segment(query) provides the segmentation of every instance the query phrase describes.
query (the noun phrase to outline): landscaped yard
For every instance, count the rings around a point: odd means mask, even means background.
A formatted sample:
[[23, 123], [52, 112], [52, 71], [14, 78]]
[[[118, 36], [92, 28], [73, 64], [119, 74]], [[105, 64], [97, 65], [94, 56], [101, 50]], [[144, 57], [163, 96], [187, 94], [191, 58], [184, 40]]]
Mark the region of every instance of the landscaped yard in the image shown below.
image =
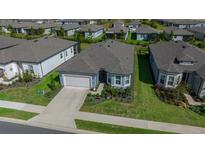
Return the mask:
[[145, 119], [149, 120], [165, 122], [183, 124], [205, 127], [205, 117], [191, 111], [192, 110], [182, 108], [172, 105], [167, 104], [159, 100], [155, 94], [153, 88], [153, 81], [151, 71], [149, 66], [147, 54], [141, 55], [137, 55], [137, 53], [135, 50], [135, 66], [134, 71], [135, 69], [134, 80], [134, 101], [131, 103], [121, 103], [114, 100], [108, 100], [98, 104], [89, 102], [85, 102], [81, 109], [82, 111], [93, 112], [97, 113], [113, 115], [122, 116], [133, 118]]
[[76, 119], [75, 122], [78, 129], [93, 131], [98, 132], [104, 133], [117, 134], [170, 134], [167, 132], [160, 131], [154, 130], [150, 130], [146, 129], [136, 128], [122, 126], [109, 124], [103, 123], [94, 122], [81, 120]]
[[[41, 105], [46, 106], [52, 99], [57, 93], [61, 88], [60, 82], [59, 79], [59, 74], [56, 72], [52, 72], [46, 76], [37, 84], [31, 87], [15, 87], [9, 88], [5, 90], [0, 91], [0, 100], [6, 100], [11, 101], [22, 102], [32, 104]], [[50, 89], [48, 84], [51, 84], [52, 79], [55, 83], [55, 90], [52, 90]]]
[[22, 111], [11, 109], [4, 108], [0, 108], [0, 117], [5, 117], [18, 119], [27, 120], [37, 115], [38, 114], [34, 113]]

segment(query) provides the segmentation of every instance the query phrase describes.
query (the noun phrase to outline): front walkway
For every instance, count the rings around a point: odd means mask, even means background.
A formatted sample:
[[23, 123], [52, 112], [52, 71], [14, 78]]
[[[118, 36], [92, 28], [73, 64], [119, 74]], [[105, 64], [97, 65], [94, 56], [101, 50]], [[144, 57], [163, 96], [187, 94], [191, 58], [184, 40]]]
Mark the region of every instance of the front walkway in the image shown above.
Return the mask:
[[197, 105], [195, 106], [200, 105], [204, 104], [205, 103], [195, 101], [189, 94], [184, 94], [187, 100], [189, 105]]
[[44, 106], [29, 104], [16, 102], [6, 101], [0, 100], [0, 107], [5, 108], [13, 109], [18, 110], [29, 112], [40, 113], [44, 111], [46, 107]]
[[73, 114], [79, 110], [83, 103], [86, 96], [88, 92], [88, 89], [83, 88], [65, 87], [54, 97], [54, 98], [48, 105], [46, 108], [47, 109], [37, 116], [29, 120], [30, 123], [41, 124], [48, 124], [54, 126], [67, 127], [76, 128], [75, 122], [73, 116]]
[[74, 115], [76, 119], [79, 119], [84, 120], [110, 124], [123, 126], [139, 128], [155, 130], [163, 131], [168, 132], [178, 133], [189, 134], [198, 134], [205, 133], [205, 128], [192, 126], [177, 124], [168, 123], [162, 122], [158, 122], [146, 120], [142, 120], [129, 118], [114, 116], [98, 114], [92, 113], [82, 112], [78, 112]]

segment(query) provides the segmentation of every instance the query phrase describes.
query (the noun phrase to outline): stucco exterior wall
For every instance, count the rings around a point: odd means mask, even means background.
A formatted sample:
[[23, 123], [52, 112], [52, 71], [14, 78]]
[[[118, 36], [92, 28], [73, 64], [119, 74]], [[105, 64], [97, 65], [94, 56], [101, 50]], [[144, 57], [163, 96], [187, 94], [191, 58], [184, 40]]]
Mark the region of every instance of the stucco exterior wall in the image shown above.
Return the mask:
[[91, 33], [91, 37], [89, 32], [85, 32], [84, 34], [85, 38], [88, 38], [89, 36], [92, 38], [96, 38], [101, 35], [103, 34], [103, 30], [98, 30], [100, 31], [93, 32]]
[[0, 69], [1, 67], [4, 71], [4, 74], [6, 78], [10, 80], [11, 79], [19, 75], [19, 72], [17, 64], [14, 62], [4, 65], [0, 65]]

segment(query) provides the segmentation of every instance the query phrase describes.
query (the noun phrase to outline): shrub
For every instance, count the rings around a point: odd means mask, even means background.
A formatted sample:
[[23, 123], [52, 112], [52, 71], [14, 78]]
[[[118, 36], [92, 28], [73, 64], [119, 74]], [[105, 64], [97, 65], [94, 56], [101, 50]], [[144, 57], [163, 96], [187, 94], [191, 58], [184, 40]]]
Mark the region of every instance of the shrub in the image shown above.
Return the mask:
[[23, 82], [24, 80], [27, 84], [27, 82], [31, 82], [33, 78], [32, 74], [28, 71], [27, 71], [23, 73]]

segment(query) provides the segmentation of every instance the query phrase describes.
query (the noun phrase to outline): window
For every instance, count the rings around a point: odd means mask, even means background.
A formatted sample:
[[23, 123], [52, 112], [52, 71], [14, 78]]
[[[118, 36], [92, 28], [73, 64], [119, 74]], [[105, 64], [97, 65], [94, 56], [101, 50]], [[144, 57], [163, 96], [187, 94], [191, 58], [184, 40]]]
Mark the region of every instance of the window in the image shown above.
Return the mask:
[[34, 72], [33, 65], [29, 64], [28, 67], [28, 71], [32, 73]]
[[111, 76], [112, 75], [108, 74], [108, 83], [111, 83]]
[[115, 79], [116, 77], [116, 81], [115, 81], [117, 85], [121, 85], [121, 76], [116, 76]]
[[71, 53], [73, 53], [73, 48], [71, 48]]
[[129, 84], [130, 80], [129, 81], [129, 76], [125, 76], [125, 83], [126, 85]]
[[174, 76], [169, 76], [168, 81], [168, 85], [173, 86], [174, 82]]
[[63, 53], [61, 53], [60, 56], [61, 60], [63, 57]]
[[165, 80], [166, 76], [163, 74], [161, 74], [160, 78], [160, 82], [161, 84], [165, 84]]
[[66, 51], [66, 58], [68, 56], [67, 49]]

